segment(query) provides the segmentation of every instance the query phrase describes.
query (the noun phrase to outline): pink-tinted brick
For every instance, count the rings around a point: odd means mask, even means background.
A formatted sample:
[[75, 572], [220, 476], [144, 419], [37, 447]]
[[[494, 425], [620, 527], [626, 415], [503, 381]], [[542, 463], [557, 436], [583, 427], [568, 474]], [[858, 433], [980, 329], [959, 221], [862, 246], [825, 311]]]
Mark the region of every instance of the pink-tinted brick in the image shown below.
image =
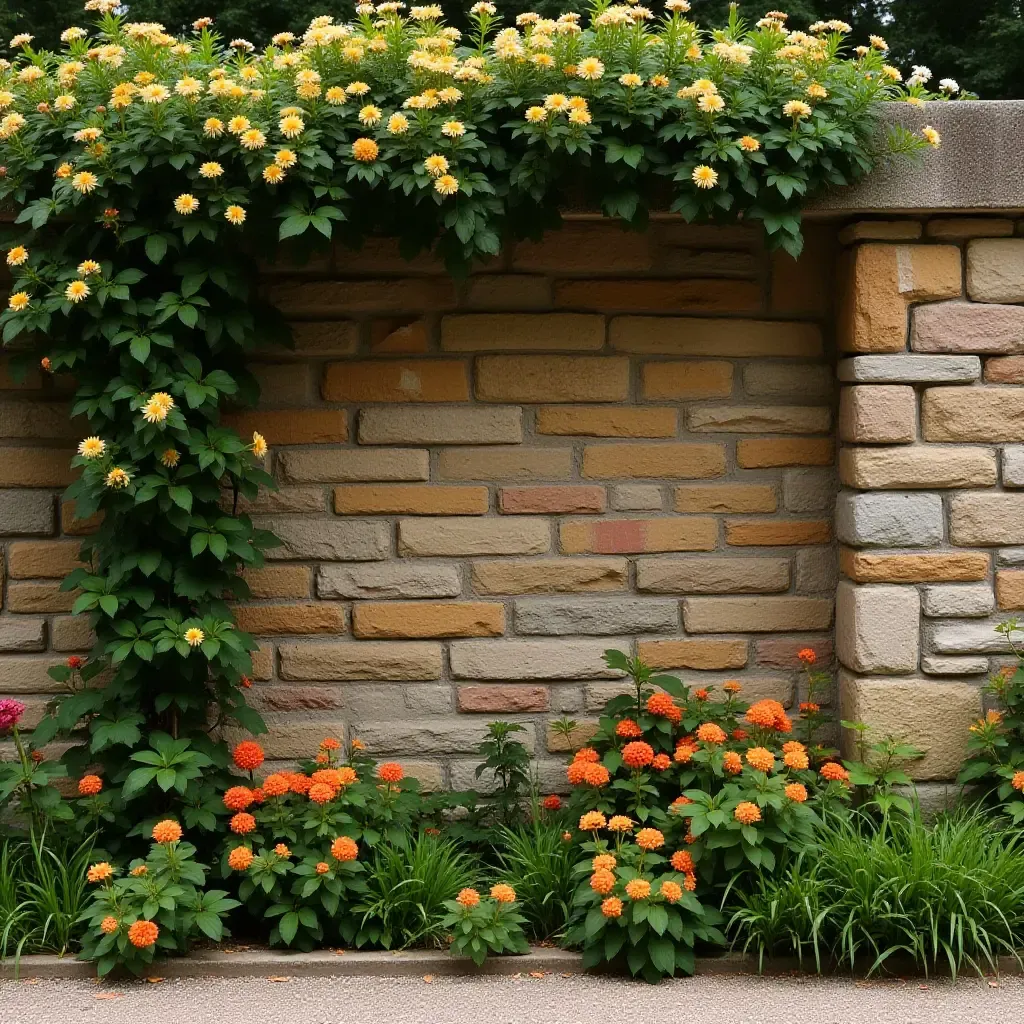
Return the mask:
[[531, 486], [502, 488], [500, 492], [500, 510], [506, 513], [600, 513], [606, 509], [606, 496], [604, 488], [596, 486]]
[[546, 711], [549, 707], [548, 689], [540, 686], [494, 686], [459, 686], [457, 692], [458, 711], [466, 713], [509, 713]]
[[782, 669], [792, 669], [803, 668], [797, 654], [806, 648], [814, 651], [817, 660], [815, 664], [819, 666], [826, 666], [831, 662], [833, 655], [832, 640], [820, 638], [805, 640], [782, 637], [772, 637], [756, 641], [756, 661], [760, 666]]

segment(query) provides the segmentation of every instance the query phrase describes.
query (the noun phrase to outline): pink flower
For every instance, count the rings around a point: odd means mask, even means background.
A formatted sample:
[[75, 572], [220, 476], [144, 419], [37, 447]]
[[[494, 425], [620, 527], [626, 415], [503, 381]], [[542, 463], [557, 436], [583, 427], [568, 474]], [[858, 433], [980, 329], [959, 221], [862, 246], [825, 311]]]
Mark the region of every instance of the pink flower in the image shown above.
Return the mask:
[[0, 732], [5, 731], [16, 725], [25, 711], [25, 705], [15, 699], [0, 699]]

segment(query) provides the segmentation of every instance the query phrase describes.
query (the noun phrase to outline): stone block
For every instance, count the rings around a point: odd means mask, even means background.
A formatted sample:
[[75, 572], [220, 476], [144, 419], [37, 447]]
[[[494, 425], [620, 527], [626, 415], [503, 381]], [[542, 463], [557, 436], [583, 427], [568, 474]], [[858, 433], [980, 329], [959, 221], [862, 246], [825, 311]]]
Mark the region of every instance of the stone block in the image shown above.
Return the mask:
[[34, 447], [23, 447], [5, 446], [0, 464], [0, 488], [55, 488], [68, 486], [76, 476], [69, 463], [74, 453], [69, 450]]
[[[358, 326], [354, 321], [297, 322], [290, 324], [295, 349], [285, 353], [293, 358], [318, 357], [338, 357], [354, 355], [358, 348]], [[275, 347], [273, 355], [279, 355], [281, 351]]]
[[944, 517], [942, 499], [938, 494], [918, 493], [855, 493], [846, 491], [839, 494], [836, 503], [836, 535], [841, 542], [856, 547], [900, 548], [907, 547], [933, 547], [942, 543]]
[[611, 647], [628, 651], [628, 645], [617, 639], [604, 638], [591, 640], [565, 639], [518, 639], [453, 641], [450, 646], [450, 660], [452, 676], [457, 679], [496, 680], [566, 679], [573, 680], [619, 678], [621, 673], [605, 666], [603, 652]]
[[555, 284], [555, 304], [563, 308], [606, 310], [610, 312], [660, 313], [668, 309], [681, 312], [759, 313], [762, 305], [762, 291], [758, 282], [737, 279], [676, 277], [670, 278], [600, 280], [560, 280]]
[[842, 573], [855, 582], [864, 583], [916, 583], [974, 581], [988, 578], [990, 564], [990, 555], [978, 552], [954, 552], [923, 554], [895, 554], [887, 555], [856, 552], [844, 549], [841, 554]]
[[384, 562], [379, 564], [341, 565], [320, 566], [316, 579], [316, 588], [318, 597], [329, 599], [368, 599], [372, 600], [444, 597], [456, 597], [462, 592], [462, 582], [458, 567], [449, 565], [430, 565], [419, 563]]
[[844, 227], [840, 232], [838, 237], [840, 244], [849, 245], [859, 241], [910, 241], [920, 238], [922, 233], [922, 226], [919, 221], [902, 220], [871, 220], [857, 221]]
[[692, 360], [673, 362], [648, 362], [643, 365], [641, 375], [642, 396], [647, 400], [668, 399], [677, 400], [696, 399], [727, 398], [731, 396], [733, 388], [733, 363], [725, 361], [703, 361]]
[[797, 551], [795, 559], [796, 575], [796, 592], [802, 594], [834, 594], [838, 574], [838, 566], [835, 548], [830, 547], [814, 547]]
[[429, 474], [429, 453], [425, 450], [392, 448], [387, 450], [331, 449], [301, 450], [282, 452], [276, 457], [276, 465], [285, 480], [302, 483], [339, 483], [353, 481], [426, 481]]
[[263, 434], [270, 446], [346, 442], [349, 436], [348, 414], [345, 410], [325, 409], [297, 409], [293, 408], [226, 413], [222, 417], [223, 425], [234, 429], [244, 438], [250, 439], [256, 430]]
[[[374, 754], [403, 754], [413, 751], [418, 757], [456, 753], [472, 754], [487, 735], [486, 723], [458, 720], [422, 718], [415, 722], [375, 721], [360, 723], [358, 729], [359, 737]], [[533, 731], [529, 730], [516, 736], [531, 752], [534, 747]]]
[[261, 528], [270, 529], [283, 544], [269, 549], [266, 556], [274, 560], [322, 559], [329, 561], [371, 561], [386, 558], [391, 554], [391, 534], [388, 524], [377, 522], [341, 521], [310, 517], [275, 517], [260, 521]]
[[0, 652], [33, 652], [45, 650], [45, 620], [41, 618], [31, 618], [20, 616], [0, 616]]
[[322, 396], [326, 401], [344, 403], [445, 402], [463, 402], [469, 400], [469, 388], [466, 363], [461, 360], [423, 359], [387, 359], [329, 364], [326, 368], [322, 385]]
[[944, 387], [925, 390], [922, 401], [922, 433], [925, 440], [940, 442], [1000, 442], [1024, 440], [1024, 390], [1013, 387]]
[[31, 613], [70, 612], [80, 591], [68, 592], [62, 591], [58, 582], [9, 582], [7, 588], [7, 611], [19, 613]]
[[692, 431], [704, 432], [810, 434], [827, 432], [831, 425], [831, 411], [826, 408], [802, 406], [755, 406], [751, 405], [729, 406], [691, 406], [686, 415], [687, 428]]
[[994, 486], [997, 479], [995, 450], [988, 448], [960, 446], [914, 445], [902, 447], [845, 448], [840, 451], [839, 464], [840, 480], [844, 485], [864, 490], [936, 489]]
[[922, 672], [929, 675], [948, 676], [965, 676], [986, 674], [989, 669], [989, 659], [985, 657], [957, 656], [947, 656], [923, 654], [921, 661]]
[[1020, 384], [1024, 383], [1024, 356], [997, 356], [985, 360], [984, 373], [985, 381], [991, 383]]
[[7, 548], [7, 572], [10, 579], [53, 578], [62, 579], [73, 570], [82, 566], [78, 558], [82, 543], [76, 540], [48, 541], [25, 541], [11, 542]]
[[508, 309], [523, 310], [533, 309], [544, 310], [552, 306], [552, 284], [546, 276], [537, 275], [483, 274], [470, 278], [466, 283], [461, 304], [467, 308], [485, 310], [504, 310]]
[[753, 597], [686, 597], [683, 602], [683, 620], [687, 633], [749, 633], [827, 630], [832, 622], [832, 600], [792, 596]]
[[519, 599], [515, 601], [515, 632], [521, 635], [606, 635], [636, 633], [672, 633], [679, 630], [679, 610], [677, 601], [651, 598], [613, 597], [566, 598], [556, 597]]
[[757, 664], [764, 667], [795, 671], [802, 671], [804, 666], [799, 656], [802, 650], [809, 649], [815, 653], [817, 670], [828, 666], [832, 661], [834, 652], [831, 640], [815, 637], [810, 639], [802, 638], [767, 637], [756, 641], [756, 658]]
[[429, 328], [424, 320], [418, 319], [408, 321], [398, 318], [375, 319], [371, 324], [370, 351], [375, 354], [421, 354], [427, 352], [430, 346]]
[[0, 494], [0, 535], [25, 535], [48, 536], [54, 534], [54, 496], [50, 491], [18, 489], [1, 489]]
[[260, 636], [319, 634], [342, 634], [346, 632], [346, 617], [344, 608], [331, 604], [315, 602], [288, 604], [251, 604], [238, 605], [233, 608], [239, 629]]
[[953, 301], [921, 306], [912, 311], [911, 347], [915, 352], [936, 353], [973, 353], [1012, 354], [1024, 351], [1024, 307], [1020, 306]]
[[398, 405], [393, 407], [374, 407], [361, 409], [359, 415], [359, 441], [363, 444], [387, 445], [404, 444], [443, 445], [509, 444], [522, 442], [522, 409], [515, 407], [485, 408], [481, 407], [431, 408]]
[[704, 479], [718, 477], [726, 474], [724, 445], [664, 442], [660, 443], [614, 444], [587, 445], [583, 451], [582, 476], [592, 479], [640, 479], [645, 478]]
[[[981, 708], [980, 689], [972, 684], [936, 681], [924, 678], [894, 680], [886, 678], [860, 678], [843, 672], [840, 677], [840, 701], [842, 718], [866, 723], [876, 737], [891, 735], [903, 738], [925, 752], [924, 757], [907, 763], [906, 770], [916, 780], [948, 779], [956, 776], [966, 755], [970, 723], [979, 716]], [[852, 749], [847, 749], [847, 756], [853, 756]]]
[[562, 522], [559, 526], [560, 549], [565, 554], [593, 553], [600, 554], [625, 554], [650, 552], [714, 550], [717, 545], [718, 525], [716, 519], [700, 517], [667, 518], [605, 520], [596, 522], [574, 521]]
[[509, 559], [475, 561], [472, 566], [472, 585], [475, 592], [481, 594], [530, 594], [624, 591], [627, 584], [627, 560], [622, 558], [549, 558], [545, 559]]
[[691, 557], [687, 558], [642, 558], [637, 560], [636, 586], [639, 591], [680, 594], [695, 593], [766, 593], [787, 591], [790, 581], [790, 560], [783, 558], [710, 557]]
[[1024, 487], [1024, 446], [1011, 445], [1003, 448], [1001, 457], [1002, 467], [1002, 482], [1005, 487]]
[[508, 514], [554, 514], [577, 513], [602, 513], [606, 507], [606, 495], [604, 487], [594, 486], [565, 486], [502, 487], [499, 492], [499, 507], [501, 512]]
[[458, 686], [457, 691], [457, 710], [462, 713], [511, 714], [548, 711], [550, 706], [549, 689], [543, 686], [523, 686], [494, 684], [478, 686]]
[[745, 513], [774, 512], [777, 508], [777, 499], [775, 489], [771, 484], [697, 484], [681, 485], [674, 488], [674, 507], [677, 512], [690, 513]]
[[1024, 565], [1024, 547], [1007, 547], [999, 550], [996, 554], [996, 564], [1000, 566], [1015, 566]]
[[439, 517], [435, 519], [413, 520], [401, 520], [398, 525], [399, 553], [403, 556], [462, 556], [536, 554], [547, 552], [550, 548], [551, 536], [548, 522], [525, 517], [475, 519]]
[[651, 667], [657, 669], [684, 669], [708, 671], [743, 668], [748, 662], [748, 645], [746, 640], [728, 640], [682, 639], [641, 641], [638, 646], [638, 656]]
[[619, 316], [612, 319], [609, 328], [609, 339], [613, 350], [641, 354], [685, 356], [708, 356], [716, 358], [769, 358], [782, 357], [813, 358], [820, 357], [824, 351], [820, 328], [812, 322], [798, 322], [682, 317]]
[[736, 445], [736, 460], [739, 468], [772, 468], [792, 466], [813, 466], [832, 465], [834, 458], [834, 441], [829, 438], [771, 438], [767, 439], [740, 439]]
[[908, 443], [914, 441], [917, 431], [917, 404], [914, 389], [908, 386], [863, 386], [842, 387], [840, 400], [839, 435], [841, 440], [853, 443]]
[[603, 348], [605, 340], [605, 321], [601, 315], [566, 313], [533, 314], [527, 313], [503, 314], [480, 314], [446, 315], [441, 321], [441, 348], [446, 351], [474, 352], [487, 351], [596, 351]]
[[[273, 491], [262, 487], [254, 499], [249, 499], [239, 495], [237, 502], [237, 512], [251, 515], [267, 515], [297, 513], [321, 513], [327, 510], [326, 496], [323, 487], [312, 486], [286, 486]], [[234, 495], [229, 492], [224, 492], [222, 500], [222, 508], [229, 511], [235, 504]]]
[[[91, 650], [96, 641], [96, 636], [90, 625], [88, 617], [84, 616], [58, 616], [53, 619], [50, 626], [50, 642], [53, 650], [61, 652], [74, 652]], [[0, 684], [0, 691], [6, 689]]]
[[797, 364], [778, 362], [760, 362], [747, 364], [743, 369], [743, 390], [750, 397], [775, 397], [830, 398], [835, 390], [835, 381], [831, 366], [818, 364]]
[[487, 487], [468, 487], [410, 484], [357, 484], [336, 487], [333, 494], [334, 510], [339, 515], [481, 515], [488, 511], [489, 493]]
[[840, 581], [837, 591], [836, 608], [836, 648], [839, 661], [847, 668], [863, 673], [901, 674], [914, 672], [917, 668], [920, 650], [920, 597], [915, 587], [860, 585]]
[[572, 450], [569, 446], [559, 447], [537, 447], [510, 446], [506, 447], [472, 447], [453, 449], [444, 449], [439, 453], [437, 475], [439, 479], [454, 480], [510, 481], [515, 480], [566, 480], [572, 475]]
[[748, 520], [730, 519], [725, 522], [725, 533], [726, 543], [731, 546], [787, 546], [825, 544], [831, 542], [831, 522], [827, 520], [798, 520], [766, 519]]
[[1013, 234], [1013, 221], [1007, 218], [987, 217], [940, 217], [931, 219], [927, 222], [925, 230], [928, 237], [954, 242], [960, 242], [972, 238], [1009, 236]]
[[1024, 609], [1024, 570], [1018, 569], [1003, 569], [997, 571], [995, 575], [995, 594], [1000, 610], [1019, 610]]
[[559, 402], [617, 402], [627, 400], [629, 387], [629, 360], [623, 357], [609, 356], [495, 355], [476, 357], [475, 395], [482, 402], [554, 403]]
[[987, 546], [1024, 544], [1024, 494], [963, 492], [953, 495], [950, 504], [950, 541], [960, 546]]
[[286, 317], [299, 316], [310, 319], [333, 319], [355, 313], [419, 313], [452, 307], [455, 302], [453, 279], [443, 276], [400, 278], [304, 279], [282, 281], [273, 285], [268, 298]]
[[674, 437], [677, 429], [677, 414], [674, 408], [645, 408], [574, 405], [570, 406], [543, 406], [536, 411], [536, 432], [543, 435], [650, 438], [651, 437]]
[[977, 356], [949, 356], [902, 353], [898, 354], [856, 356], [840, 360], [837, 371], [838, 379], [842, 382], [871, 384], [958, 383], [968, 383], [979, 379], [981, 375], [981, 359]]
[[978, 302], [1001, 303], [1024, 303], [1024, 239], [1006, 238], [987, 238], [969, 241], [966, 252], [966, 275], [967, 293], [971, 300]]
[[356, 604], [353, 609], [352, 631], [355, 637], [380, 639], [385, 638], [422, 639], [428, 638], [501, 636], [505, 630], [505, 608], [501, 603], [471, 602], [432, 603], [428, 602], [391, 602], [380, 603], [370, 602]]
[[656, 485], [637, 484], [616, 486], [611, 489], [611, 505], [613, 509], [620, 511], [661, 511], [663, 507], [663, 500], [662, 489]]
[[925, 616], [935, 618], [983, 618], [993, 613], [995, 609], [995, 596], [991, 586], [986, 583], [973, 585], [953, 585], [937, 584], [921, 587], [922, 611]]
[[[0, 657], [0, 694], [40, 694], [65, 692], [65, 685], [50, 678], [47, 670], [55, 664], [55, 658], [48, 654], [43, 656], [12, 656]], [[4, 627], [0, 626], [0, 637]]]
[[[785, 509], [790, 512], [823, 512], [831, 510], [834, 506], [838, 487], [838, 478], [833, 470], [811, 469], [789, 469], [783, 473], [783, 493]], [[774, 509], [760, 509], [756, 511], [774, 511]]]
[[291, 565], [266, 565], [260, 568], [245, 570], [242, 575], [250, 591], [253, 598], [261, 599], [278, 598], [308, 598], [310, 594], [310, 581], [311, 571], [307, 566]]
[[1005, 635], [995, 630], [1002, 620], [996, 619], [965, 622], [951, 621], [934, 623], [926, 626], [924, 633], [926, 649], [929, 653], [946, 655], [985, 654], [1005, 654], [1011, 652], [1011, 648]]
[[282, 680], [335, 681], [364, 681], [436, 680], [442, 676], [441, 644], [425, 642], [350, 641], [333, 643], [316, 642], [284, 643], [279, 646], [280, 666], [279, 675]]

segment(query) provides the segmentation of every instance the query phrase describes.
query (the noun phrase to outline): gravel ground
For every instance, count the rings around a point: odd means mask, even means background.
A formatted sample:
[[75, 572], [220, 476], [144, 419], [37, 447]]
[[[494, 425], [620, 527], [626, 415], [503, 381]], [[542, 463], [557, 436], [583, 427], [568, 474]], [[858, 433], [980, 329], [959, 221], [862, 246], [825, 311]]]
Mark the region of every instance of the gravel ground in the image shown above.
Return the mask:
[[955, 986], [945, 981], [859, 981], [808, 978], [706, 977], [669, 982], [655, 987], [619, 980], [551, 974], [540, 977], [385, 979], [363, 978], [196, 979], [108, 984], [41, 980], [0, 983], [0, 1023], [5, 1024], [123, 1024], [156, 1021], [172, 1024], [530, 1024], [591, 1024], [600, 1017], [622, 1022], [686, 1021], [690, 1024], [970, 1024], [1021, 1020], [1024, 980], [963, 978]]

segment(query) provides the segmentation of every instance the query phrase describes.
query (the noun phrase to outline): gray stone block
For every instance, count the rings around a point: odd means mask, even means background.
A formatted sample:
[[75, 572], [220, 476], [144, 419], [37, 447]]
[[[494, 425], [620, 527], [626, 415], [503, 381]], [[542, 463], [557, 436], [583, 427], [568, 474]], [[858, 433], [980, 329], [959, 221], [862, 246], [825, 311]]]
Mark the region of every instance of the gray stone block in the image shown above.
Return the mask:
[[45, 619], [10, 615], [0, 618], [0, 651], [9, 652], [31, 652], [45, 650]]
[[789, 469], [783, 473], [783, 490], [785, 509], [794, 512], [813, 512], [830, 510], [833, 506], [838, 488], [838, 480], [834, 471], [827, 469]]
[[1024, 445], [1010, 445], [1003, 448], [1001, 457], [1002, 465], [1002, 478], [1004, 486], [1011, 487], [1024, 487]]
[[814, 547], [799, 550], [796, 555], [796, 591], [800, 594], [832, 594], [835, 590], [838, 578], [838, 558], [835, 549], [830, 547]]
[[999, 549], [996, 556], [997, 565], [1004, 566], [1015, 566], [1024, 565], [1024, 547], [1010, 547]]
[[842, 492], [836, 500], [836, 534], [841, 542], [858, 547], [933, 547], [943, 540], [943, 510], [941, 498], [937, 494], [917, 493], [864, 493]]
[[958, 383], [976, 381], [981, 377], [981, 359], [977, 356], [957, 356], [910, 354], [894, 354], [890, 355], [863, 355], [839, 360], [837, 373], [840, 382], [906, 384], [921, 383]]
[[940, 654], [1002, 654], [1012, 652], [1006, 636], [994, 630], [1001, 620], [993, 619], [971, 622], [954, 622], [926, 625], [924, 631], [926, 649], [931, 653]]
[[916, 587], [873, 585], [860, 586], [842, 581], [837, 588], [836, 617], [836, 649], [839, 660], [846, 668], [862, 673], [900, 674], [916, 671], [919, 657], [920, 601]]
[[991, 614], [995, 609], [995, 598], [992, 588], [987, 584], [958, 585], [954, 584], [936, 584], [922, 587], [922, 609], [925, 616], [936, 618], [983, 618]]
[[54, 533], [54, 497], [52, 492], [48, 491], [20, 488], [0, 489], [0, 535], [50, 535]]
[[613, 647], [629, 652], [629, 644], [617, 639], [571, 640], [502, 639], [456, 641], [449, 646], [452, 677], [463, 679], [519, 681], [537, 679], [558, 679], [577, 680], [621, 677], [622, 673], [607, 667], [603, 659], [604, 651]]
[[436, 597], [453, 597], [461, 594], [462, 584], [458, 568], [452, 565], [432, 565], [383, 562], [379, 564], [365, 564], [349, 566], [327, 565], [321, 567], [316, 576], [317, 596], [329, 599], [410, 599]]
[[388, 524], [377, 522], [353, 521], [340, 522], [330, 519], [316, 519], [311, 517], [277, 518], [261, 521], [259, 525], [272, 531], [282, 542], [281, 546], [268, 549], [267, 558], [274, 560], [299, 559], [322, 559], [330, 561], [370, 561], [388, 558], [391, 547], [390, 530]]
[[673, 600], [638, 598], [536, 598], [515, 601], [515, 628], [517, 633], [531, 635], [604, 635], [647, 632], [666, 633], [679, 632], [679, 604]]
[[662, 493], [661, 488], [655, 485], [622, 485], [611, 488], [611, 505], [615, 510], [624, 511], [653, 511], [662, 509]]
[[926, 654], [922, 656], [921, 664], [923, 672], [930, 675], [951, 676], [959, 676], [978, 675], [987, 673], [989, 668], [989, 661], [986, 657], [932, 655]]

